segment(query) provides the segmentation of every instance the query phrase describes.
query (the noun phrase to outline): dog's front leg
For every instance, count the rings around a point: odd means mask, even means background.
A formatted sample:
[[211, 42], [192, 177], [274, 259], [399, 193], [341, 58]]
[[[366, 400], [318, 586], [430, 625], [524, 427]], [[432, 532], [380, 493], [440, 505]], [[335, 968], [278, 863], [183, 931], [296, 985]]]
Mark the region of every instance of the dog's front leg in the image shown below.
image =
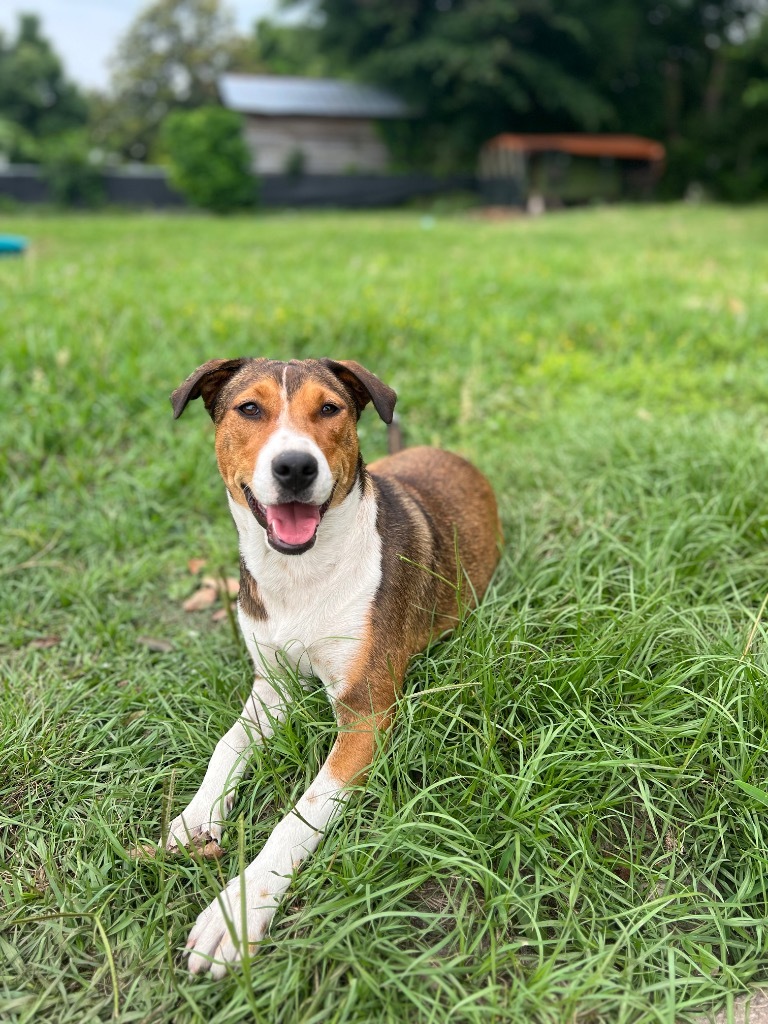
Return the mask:
[[341, 730], [328, 757], [317, 776], [291, 812], [278, 823], [258, 857], [238, 876], [231, 881], [215, 901], [200, 914], [187, 942], [190, 972], [197, 973], [210, 969], [213, 976], [217, 978], [224, 976], [228, 964], [235, 964], [254, 952], [254, 945], [265, 936], [281, 897], [288, 887], [294, 869], [315, 850], [327, 826], [347, 799], [349, 785], [363, 777], [370, 765], [375, 748], [377, 731], [388, 724], [389, 712], [378, 715], [358, 716], [339, 715]]
[[216, 745], [201, 786], [184, 811], [171, 822], [165, 848], [172, 852], [185, 845], [202, 846], [213, 839], [217, 844], [221, 839], [223, 824], [234, 800], [235, 787], [245, 771], [255, 745], [263, 743], [273, 732], [273, 723], [284, 717], [286, 703], [283, 695], [264, 679], [256, 677], [250, 696], [238, 720]]

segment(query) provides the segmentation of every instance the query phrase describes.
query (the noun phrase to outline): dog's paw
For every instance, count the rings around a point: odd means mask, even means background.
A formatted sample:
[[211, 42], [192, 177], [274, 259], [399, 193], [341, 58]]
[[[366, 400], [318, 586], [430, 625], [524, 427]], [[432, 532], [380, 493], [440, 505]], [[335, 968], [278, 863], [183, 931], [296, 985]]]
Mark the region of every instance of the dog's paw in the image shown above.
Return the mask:
[[237, 965], [256, 951], [256, 945], [266, 934], [279, 902], [280, 896], [287, 886], [287, 881], [270, 872], [259, 870], [252, 871], [256, 862], [243, 875], [233, 879], [220, 894], [198, 917], [185, 946], [189, 952], [188, 967], [193, 975], [210, 970], [212, 977], [218, 979], [226, 974], [228, 967]]
[[222, 836], [223, 823], [210, 820], [210, 808], [197, 808], [191, 803], [188, 808], [171, 822], [164, 848], [169, 852], [178, 853], [182, 848], [187, 848], [206, 857], [219, 857], [223, 852], [220, 844]]

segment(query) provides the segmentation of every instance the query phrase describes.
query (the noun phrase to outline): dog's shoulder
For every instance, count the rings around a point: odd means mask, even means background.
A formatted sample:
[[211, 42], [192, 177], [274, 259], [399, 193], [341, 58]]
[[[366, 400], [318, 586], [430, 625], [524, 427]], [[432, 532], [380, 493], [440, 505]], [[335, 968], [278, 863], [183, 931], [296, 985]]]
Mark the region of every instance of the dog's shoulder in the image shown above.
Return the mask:
[[471, 462], [452, 452], [432, 447], [423, 446], [406, 449], [394, 455], [383, 458], [371, 464], [368, 468], [376, 486], [379, 503], [383, 509], [400, 515], [402, 507], [416, 505], [427, 519], [431, 528], [439, 536], [447, 536], [460, 526], [463, 532], [478, 532], [490, 537], [494, 543], [499, 537], [498, 509], [495, 494], [489, 481]]
[[[456, 555], [477, 599], [484, 593], [498, 561], [501, 535], [496, 499], [490, 483], [480, 471], [464, 458], [454, 453], [431, 447], [413, 447], [376, 461], [368, 468], [376, 490], [378, 529], [385, 538], [383, 573], [385, 579], [401, 580], [406, 576], [411, 578], [403, 590], [413, 592], [418, 578], [418, 590], [445, 590], [440, 581], [456, 582], [459, 577]], [[454, 595], [437, 602], [456, 607]]]

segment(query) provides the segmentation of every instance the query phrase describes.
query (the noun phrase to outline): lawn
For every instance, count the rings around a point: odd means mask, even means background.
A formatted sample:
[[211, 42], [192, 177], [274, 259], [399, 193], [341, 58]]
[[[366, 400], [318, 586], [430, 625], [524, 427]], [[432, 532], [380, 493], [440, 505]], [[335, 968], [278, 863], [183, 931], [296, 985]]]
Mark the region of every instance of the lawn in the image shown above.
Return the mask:
[[[32, 239], [27, 257], [0, 262], [0, 608], [3, 699], [0, 708], [0, 1010], [3, 1021], [287, 1022], [678, 1023], [768, 980], [768, 653], [765, 600], [768, 593], [768, 209], [658, 207], [596, 210], [495, 223], [464, 214], [288, 215], [220, 220], [181, 215], [8, 216], [3, 227]], [[390, 743], [325, 843], [297, 875], [269, 936], [248, 968], [218, 982], [187, 977], [182, 947], [196, 914], [260, 847], [276, 821], [312, 778], [333, 740], [333, 717], [321, 693], [299, 691], [291, 716], [238, 792], [222, 862], [201, 864], [187, 858], [134, 862], [127, 853], [137, 841], [155, 840], [197, 787], [214, 743], [231, 723], [250, 687], [249, 660], [228, 622], [180, 607], [196, 586], [188, 559], [206, 559], [206, 573], [237, 574], [236, 538], [215, 466], [211, 427], [199, 402], [174, 423], [167, 395], [193, 368], [210, 357], [243, 355], [356, 358], [397, 389], [408, 442], [441, 444], [467, 454], [491, 477], [500, 499], [507, 549], [488, 599], [457, 633], [413, 660]], [[370, 412], [360, 422], [367, 457], [384, 452], [384, 427]]]

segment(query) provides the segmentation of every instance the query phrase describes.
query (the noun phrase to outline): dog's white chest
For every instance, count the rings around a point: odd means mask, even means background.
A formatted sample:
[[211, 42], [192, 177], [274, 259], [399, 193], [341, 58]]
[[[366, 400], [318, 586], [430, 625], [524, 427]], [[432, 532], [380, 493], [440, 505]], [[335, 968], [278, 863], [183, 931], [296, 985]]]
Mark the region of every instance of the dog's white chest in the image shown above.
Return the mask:
[[343, 679], [349, 666], [358, 655], [369, 619], [371, 601], [376, 591], [373, 587], [373, 593], [361, 594], [359, 600], [344, 607], [314, 602], [306, 602], [303, 608], [271, 615], [265, 620], [254, 620], [241, 611], [239, 616], [240, 626], [258, 672], [283, 659], [302, 676], [318, 676], [332, 690], [335, 682]]
[[373, 497], [348, 496], [340, 507], [327, 513], [314, 548], [299, 556], [281, 555], [266, 546], [262, 530], [248, 514], [242, 516], [240, 506], [234, 506], [233, 513], [240, 534], [241, 550], [246, 566], [257, 583], [267, 614], [266, 619], [253, 619], [240, 608], [239, 617], [241, 629], [258, 672], [264, 672], [284, 660], [301, 675], [319, 677], [332, 696], [334, 684], [343, 680], [351, 663], [358, 657], [370, 623], [371, 608], [381, 581], [381, 540], [376, 528], [376, 509]]

